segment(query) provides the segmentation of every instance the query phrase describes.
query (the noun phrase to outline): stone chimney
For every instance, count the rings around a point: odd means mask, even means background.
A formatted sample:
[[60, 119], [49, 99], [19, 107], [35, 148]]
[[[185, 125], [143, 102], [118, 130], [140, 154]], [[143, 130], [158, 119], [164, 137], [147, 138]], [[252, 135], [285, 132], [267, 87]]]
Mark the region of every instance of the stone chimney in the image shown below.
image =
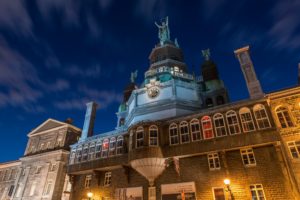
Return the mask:
[[247, 86], [249, 94], [251, 99], [260, 98], [264, 96], [259, 80], [257, 78], [252, 61], [250, 56], [249, 47], [250, 46], [245, 46], [245, 47], [235, 50], [234, 52], [236, 56], [239, 61]]
[[97, 104], [94, 102], [90, 102], [86, 104], [87, 108], [86, 110], [85, 119], [83, 127], [81, 136], [80, 141], [84, 141], [87, 137], [89, 137], [93, 135], [93, 131], [94, 125], [96, 114]]

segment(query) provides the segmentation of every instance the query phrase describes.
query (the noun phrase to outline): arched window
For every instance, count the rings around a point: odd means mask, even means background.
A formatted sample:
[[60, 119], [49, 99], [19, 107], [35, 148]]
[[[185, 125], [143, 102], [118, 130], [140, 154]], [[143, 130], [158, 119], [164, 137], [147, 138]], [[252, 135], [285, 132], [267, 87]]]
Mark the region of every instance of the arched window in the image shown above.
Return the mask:
[[236, 112], [234, 111], [228, 111], [226, 114], [226, 118], [228, 126], [229, 132], [231, 134], [236, 134], [240, 133], [240, 128]]
[[144, 146], [144, 131], [143, 127], [138, 127], [136, 133], [136, 148], [138, 148]]
[[110, 138], [109, 147], [109, 156], [114, 156], [116, 151], [115, 152], [116, 148], [116, 139], [117, 138], [114, 137]]
[[258, 104], [254, 106], [253, 109], [256, 121], [259, 129], [264, 129], [269, 128], [271, 127], [269, 119], [264, 106], [262, 104]]
[[280, 107], [276, 109], [276, 113], [279, 121], [282, 128], [286, 128], [294, 126], [293, 125], [292, 121], [287, 108], [285, 107]]
[[222, 96], [217, 96], [216, 99], [217, 105], [221, 105], [225, 103], [224, 97]]
[[199, 120], [197, 119], [192, 119], [190, 123], [190, 127], [192, 139], [192, 141], [196, 141], [201, 139], [201, 134]]
[[95, 157], [95, 142], [91, 142], [93, 143], [90, 143], [89, 150], [89, 155], [88, 160], [93, 160]]
[[244, 132], [250, 132], [255, 130], [254, 124], [251, 113], [249, 108], [245, 107], [244, 107], [239, 110], [239, 113], [242, 124], [242, 127]]
[[108, 156], [109, 144], [109, 139], [104, 139], [102, 145], [102, 152], [101, 157], [104, 158]]
[[213, 100], [211, 98], [207, 98], [205, 101], [207, 107], [212, 107], [213, 105]]
[[227, 135], [227, 131], [226, 130], [224, 118], [222, 114], [220, 113], [218, 113], [213, 116], [213, 117], [215, 129], [216, 137], [220, 137], [225, 136]]
[[82, 146], [78, 146], [80, 147], [77, 147], [76, 154], [76, 161], [77, 163], [81, 162], [82, 152]]
[[75, 160], [76, 152], [76, 150], [72, 150], [71, 154], [70, 155], [70, 164], [74, 164]]
[[83, 150], [82, 161], [87, 161], [88, 157], [89, 144], [85, 144]]
[[157, 126], [153, 125], [149, 127], [149, 146], [157, 146], [158, 144], [158, 130]]
[[201, 122], [202, 126], [203, 134], [204, 139], [209, 139], [214, 137], [213, 133], [213, 129], [211, 119], [209, 116], [204, 116], [203, 118], [202, 116]]
[[190, 142], [189, 133], [188, 123], [185, 121], [184, 121], [180, 123], [180, 139], [181, 143], [186, 143]]
[[96, 156], [94, 157], [99, 158], [101, 157], [102, 145], [102, 141], [100, 140], [98, 140], [96, 144], [96, 149], [95, 150]]
[[178, 129], [177, 124], [173, 123], [169, 126], [169, 135], [170, 145], [175, 145], [179, 143], [178, 133]]
[[117, 140], [116, 151], [117, 156], [118, 155], [123, 154], [123, 143], [124, 141], [123, 136], [118, 136]]

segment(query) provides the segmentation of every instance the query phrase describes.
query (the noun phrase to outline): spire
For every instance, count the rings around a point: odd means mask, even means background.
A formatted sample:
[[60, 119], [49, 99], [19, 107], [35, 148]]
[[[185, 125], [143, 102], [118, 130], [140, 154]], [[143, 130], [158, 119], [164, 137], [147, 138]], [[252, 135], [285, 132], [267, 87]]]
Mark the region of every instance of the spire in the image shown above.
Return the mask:
[[236, 56], [239, 61], [242, 71], [244, 75], [249, 93], [251, 99], [256, 98], [260, 98], [264, 96], [259, 80], [257, 78], [252, 61], [250, 56], [249, 47], [250, 46], [245, 46], [245, 47], [235, 50], [234, 52]]

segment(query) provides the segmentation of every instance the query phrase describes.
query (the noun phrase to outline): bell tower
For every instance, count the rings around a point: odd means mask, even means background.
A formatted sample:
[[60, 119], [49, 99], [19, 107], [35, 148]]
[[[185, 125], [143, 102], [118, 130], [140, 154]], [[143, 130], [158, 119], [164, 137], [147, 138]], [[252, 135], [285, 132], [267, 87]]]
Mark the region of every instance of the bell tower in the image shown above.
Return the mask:
[[257, 78], [252, 61], [250, 57], [249, 46], [245, 46], [245, 47], [235, 50], [234, 52], [236, 56], [239, 61], [241, 68], [245, 78], [249, 94], [251, 99], [260, 98], [264, 96], [259, 80]]

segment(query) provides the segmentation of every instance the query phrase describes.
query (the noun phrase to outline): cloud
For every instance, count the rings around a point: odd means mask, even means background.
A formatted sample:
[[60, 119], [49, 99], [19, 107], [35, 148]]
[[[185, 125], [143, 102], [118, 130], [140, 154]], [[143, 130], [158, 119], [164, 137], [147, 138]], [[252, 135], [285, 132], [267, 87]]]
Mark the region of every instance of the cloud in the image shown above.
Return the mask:
[[82, 110], [86, 108], [85, 104], [91, 101], [95, 101], [99, 104], [100, 108], [105, 108], [109, 107], [112, 103], [120, 103], [122, 100], [122, 94], [120, 94], [114, 91], [108, 90], [98, 90], [90, 88], [84, 85], [81, 85], [78, 89], [78, 96], [80, 96], [81, 97], [70, 99], [71, 100], [58, 101], [54, 103], [54, 106], [59, 109], [64, 110], [71, 110], [73, 109]]
[[101, 69], [100, 65], [96, 65], [91, 67], [87, 67], [85, 68], [75, 65], [71, 65], [73, 66], [70, 66], [65, 69], [65, 73], [72, 76], [79, 76], [85, 78], [96, 78], [100, 76], [102, 71], [102, 67]]
[[1, 1], [0, 2], [0, 27], [5, 28], [6, 28], [12, 31], [16, 34], [22, 34], [28, 36], [28, 35], [32, 35], [32, 21], [27, 11], [24, 1], [20, 0], [3, 0]]
[[167, 5], [169, 5], [167, 1], [155, 0], [137, 0], [136, 6], [135, 8], [136, 14], [137, 14], [141, 16], [147, 21], [152, 23], [155, 19], [165, 17], [167, 13]]

